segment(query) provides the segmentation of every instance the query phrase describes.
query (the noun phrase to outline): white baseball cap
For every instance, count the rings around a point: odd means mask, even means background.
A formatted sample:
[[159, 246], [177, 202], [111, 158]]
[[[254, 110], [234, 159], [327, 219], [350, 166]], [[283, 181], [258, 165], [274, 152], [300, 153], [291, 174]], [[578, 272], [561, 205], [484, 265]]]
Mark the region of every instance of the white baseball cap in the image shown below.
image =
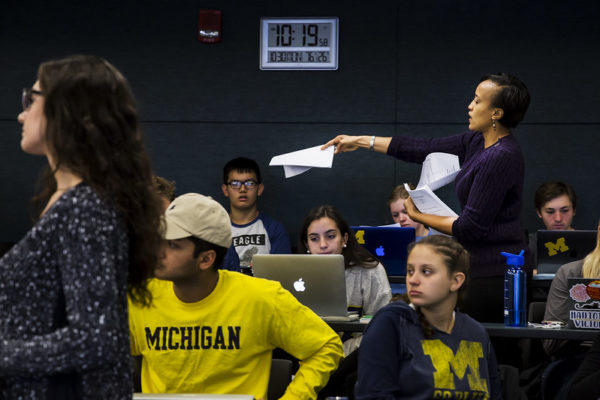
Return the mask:
[[216, 201], [210, 197], [195, 193], [188, 193], [178, 197], [170, 204], [165, 213], [166, 228], [164, 237], [168, 240], [180, 239], [193, 236], [208, 242], [227, 248], [231, 247], [232, 240], [231, 225], [229, 216], [226, 210]]

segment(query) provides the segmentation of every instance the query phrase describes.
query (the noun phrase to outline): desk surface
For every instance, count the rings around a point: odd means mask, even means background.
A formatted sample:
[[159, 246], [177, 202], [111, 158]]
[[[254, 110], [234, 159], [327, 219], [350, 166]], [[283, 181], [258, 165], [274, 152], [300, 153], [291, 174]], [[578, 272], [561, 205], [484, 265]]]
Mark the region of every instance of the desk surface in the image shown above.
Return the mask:
[[600, 330], [568, 329], [566, 328], [553, 329], [541, 328], [519, 327], [508, 327], [501, 323], [482, 323], [490, 337], [503, 337], [526, 338], [552, 339], [571, 340], [594, 340], [600, 332]]
[[349, 322], [327, 322], [332, 329], [337, 332], [362, 332], [366, 329], [367, 323], [361, 323], [357, 321], [353, 321]]
[[[567, 328], [554, 329], [540, 328], [518, 327], [508, 327], [501, 323], [482, 323], [490, 337], [534, 338], [545, 339], [580, 340], [594, 340], [599, 333], [600, 335], [600, 330], [567, 329]], [[367, 325], [359, 322], [330, 322], [329, 324], [336, 332], [363, 332]]]

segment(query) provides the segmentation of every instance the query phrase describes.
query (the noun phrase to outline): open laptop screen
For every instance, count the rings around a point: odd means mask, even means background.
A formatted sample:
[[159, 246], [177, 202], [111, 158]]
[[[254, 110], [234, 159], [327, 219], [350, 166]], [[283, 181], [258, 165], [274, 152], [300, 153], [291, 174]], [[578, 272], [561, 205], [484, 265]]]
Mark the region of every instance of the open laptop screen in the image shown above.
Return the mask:
[[415, 229], [396, 226], [385, 226], [381, 227], [365, 226], [353, 226], [352, 229], [354, 230], [357, 241], [381, 261], [386, 270], [388, 277], [404, 277], [406, 274], [406, 265], [408, 253], [408, 245], [415, 240]]
[[568, 278], [568, 290], [569, 296], [567, 300], [569, 307], [569, 317], [568, 324], [570, 328], [579, 329], [600, 329], [600, 280], [595, 279], [573, 278]]
[[573, 230], [569, 231], [553, 230], [539, 230], [537, 233], [537, 264], [538, 273], [554, 274], [561, 265], [574, 261], [581, 260], [595, 248], [597, 231], [593, 230]]

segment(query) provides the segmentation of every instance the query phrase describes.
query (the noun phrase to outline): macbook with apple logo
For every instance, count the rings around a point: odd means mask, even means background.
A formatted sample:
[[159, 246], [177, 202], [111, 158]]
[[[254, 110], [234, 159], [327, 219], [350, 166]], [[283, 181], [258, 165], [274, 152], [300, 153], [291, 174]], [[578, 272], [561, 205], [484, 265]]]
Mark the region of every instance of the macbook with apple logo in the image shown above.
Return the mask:
[[252, 259], [252, 269], [255, 277], [277, 281], [297, 298], [299, 302], [308, 307], [323, 319], [331, 321], [346, 321], [359, 319], [357, 313], [348, 313], [347, 306], [344, 257], [340, 255], [270, 254], [255, 254]]
[[[380, 260], [384, 267], [389, 278], [400, 277], [405, 277], [406, 273], [406, 265], [408, 253], [408, 245], [415, 241], [415, 229], [410, 227], [401, 227], [397, 225], [389, 226], [352, 226], [357, 241]], [[390, 283], [394, 280], [390, 278]]]

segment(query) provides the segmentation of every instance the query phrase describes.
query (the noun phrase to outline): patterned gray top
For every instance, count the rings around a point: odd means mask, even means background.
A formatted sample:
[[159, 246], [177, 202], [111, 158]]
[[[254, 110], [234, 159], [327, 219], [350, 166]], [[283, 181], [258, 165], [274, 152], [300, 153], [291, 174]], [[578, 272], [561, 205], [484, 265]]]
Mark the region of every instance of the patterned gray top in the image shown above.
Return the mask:
[[94, 190], [85, 184], [81, 184], [62, 195], [18, 244], [0, 259], [0, 398], [15, 399], [43, 399], [60, 397], [61, 382], [78, 391], [77, 397], [88, 399], [130, 399], [132, 395], [127, 309], [128, 238], [124, 226], [114, 209], [100, 199]]

